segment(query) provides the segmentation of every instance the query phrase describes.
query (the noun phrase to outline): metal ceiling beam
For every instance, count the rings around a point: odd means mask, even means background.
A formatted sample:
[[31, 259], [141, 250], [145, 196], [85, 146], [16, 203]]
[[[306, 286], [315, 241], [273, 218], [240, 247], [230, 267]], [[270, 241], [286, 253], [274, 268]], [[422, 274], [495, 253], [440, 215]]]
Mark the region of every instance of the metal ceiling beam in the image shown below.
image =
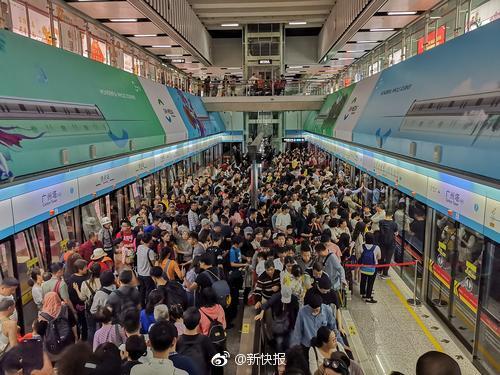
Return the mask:
[[338, 51], [351, 39], [358, 30], [362, 28], [375, 13], [385, 4], [387, 0], [362, 0], [358, 1], [346, 0], [338, 0], [332, 10], [319, 35], [318, 52], [318, 61], [321, 62], [327, 56], [330, 51]]
[[208, 66], [212, 65], [212, 59], [211, 46], [212, 42], [211, 37], [207, 30], [186, 0], [126, 0], [147, 17], [157, 26], [164, 31], [181, 46], [199, 61]]

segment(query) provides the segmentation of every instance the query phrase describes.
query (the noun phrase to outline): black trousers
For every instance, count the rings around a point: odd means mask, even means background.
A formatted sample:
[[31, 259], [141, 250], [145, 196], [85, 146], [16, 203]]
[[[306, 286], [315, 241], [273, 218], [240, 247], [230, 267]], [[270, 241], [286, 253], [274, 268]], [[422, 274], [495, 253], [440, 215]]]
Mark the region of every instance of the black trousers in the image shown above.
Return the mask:
[[368, 299], [372, 298], [372, 293], [374, 284], [376, 277], [376, 272], [372, 275], [367, 275], [363, 273], [361, 273], [360, 292], [361, 295], [365, 295]]
[[[382, 258], [379, 263], [380, 264], [387, 264], [391, 263], [393, 255], [394, 255], [394, 245], [390, 246], [381, 246], [381, 254]], [[386, 276], [388, 275], [389, 267], [384, 267], [379, 269], [379, 271], [382, 275]]]
[[139, 290], [141, 298], [141, 303], [143, 307], [145, 306], [147, 298], [149, 294], [155, 287], [155, 285], [153, 279], [149, 276], [138, 276], [139, 280]]

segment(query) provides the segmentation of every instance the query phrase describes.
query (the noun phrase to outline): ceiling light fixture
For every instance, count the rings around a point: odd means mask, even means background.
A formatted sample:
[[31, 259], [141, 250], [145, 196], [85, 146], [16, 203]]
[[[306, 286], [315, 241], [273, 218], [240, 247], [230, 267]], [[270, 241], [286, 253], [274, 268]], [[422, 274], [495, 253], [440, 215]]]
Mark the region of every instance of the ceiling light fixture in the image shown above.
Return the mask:
[[369, 30], [372, 32], [380, 32], [393, 31], [396, 29], [392, 28], [373, 28]]
[[418, 14], [417, 13], [417, 11], [390, 11], [386, 13], [388, 14], [386, 15], [393, 16], [412, 15]]
[[170, 48], [173, 46], [171, 45], [153, 45], [152, 48]]
[[221, 24], [221, 27], [237, 27], [240, 25], [237, 23], [224, 23], [226, 24]]
[[183, 57], [183, 55], [177, 54], [165, 54], [164, 57], [168, 57], [166, 58], [173, 57]]
[[290, 20], [289, 25], [305, 25], [308, 23], [305, 21], [291, 21]]
[[134, 37], [154, 37], [158, 36], [158, 34], [134, 34]]
[[120, 19], [110, 19], [111, 22], [137, 22], [137, 18], [122, 18]]
[[289, 69], [301, 69], [304, 67], [302, 66], [290, 66]]
[[439, 16], [430, 16], [430, 19], [434, 19], [433, 20], [437, 19], [441, 19], [443, 17]]
[[363, 40], [359, 40], [361, 41], [356, 41], [354, 42], [360, 44], [363, 43], [379, 43], [379, 41]]
[[242, 68], [238, 67], [229, 67], [226, 69], [231, 70], [238, 70]]

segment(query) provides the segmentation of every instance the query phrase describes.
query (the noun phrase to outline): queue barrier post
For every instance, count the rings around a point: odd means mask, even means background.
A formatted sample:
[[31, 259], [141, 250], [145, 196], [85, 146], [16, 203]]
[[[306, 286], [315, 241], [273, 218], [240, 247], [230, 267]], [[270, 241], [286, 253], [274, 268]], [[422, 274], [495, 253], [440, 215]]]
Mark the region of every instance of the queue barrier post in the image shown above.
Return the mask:
[[413, 292], [413, 298], [411, 298], [407, 299], [407, 302], [411, 305], [416, 307], [421, 305], [421, 301], [417, 298], [417, 284], [418, 264], [418, 260], [416, 260], [415, 263], [414, 285]]

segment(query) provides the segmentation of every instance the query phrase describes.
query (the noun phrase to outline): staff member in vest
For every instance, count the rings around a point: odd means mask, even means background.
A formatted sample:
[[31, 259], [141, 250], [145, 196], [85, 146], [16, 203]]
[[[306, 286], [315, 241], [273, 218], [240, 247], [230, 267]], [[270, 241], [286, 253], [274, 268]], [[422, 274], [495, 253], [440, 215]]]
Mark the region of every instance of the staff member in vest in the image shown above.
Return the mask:
[[376, 268], [371, 266], [375, 266], [381, 258], [381, 251], [379, 247], [374, 244], [374, 234], [368, 231], [365, 235], [365, 243], [363, 246], [363, 251], [359, 263], [367, 266], [361, 267], [361, 274], [360, 293], [367, 303], [377, 303], [377, 301], [372, 298], [372, 293], [373, 287], [376, 277]]

